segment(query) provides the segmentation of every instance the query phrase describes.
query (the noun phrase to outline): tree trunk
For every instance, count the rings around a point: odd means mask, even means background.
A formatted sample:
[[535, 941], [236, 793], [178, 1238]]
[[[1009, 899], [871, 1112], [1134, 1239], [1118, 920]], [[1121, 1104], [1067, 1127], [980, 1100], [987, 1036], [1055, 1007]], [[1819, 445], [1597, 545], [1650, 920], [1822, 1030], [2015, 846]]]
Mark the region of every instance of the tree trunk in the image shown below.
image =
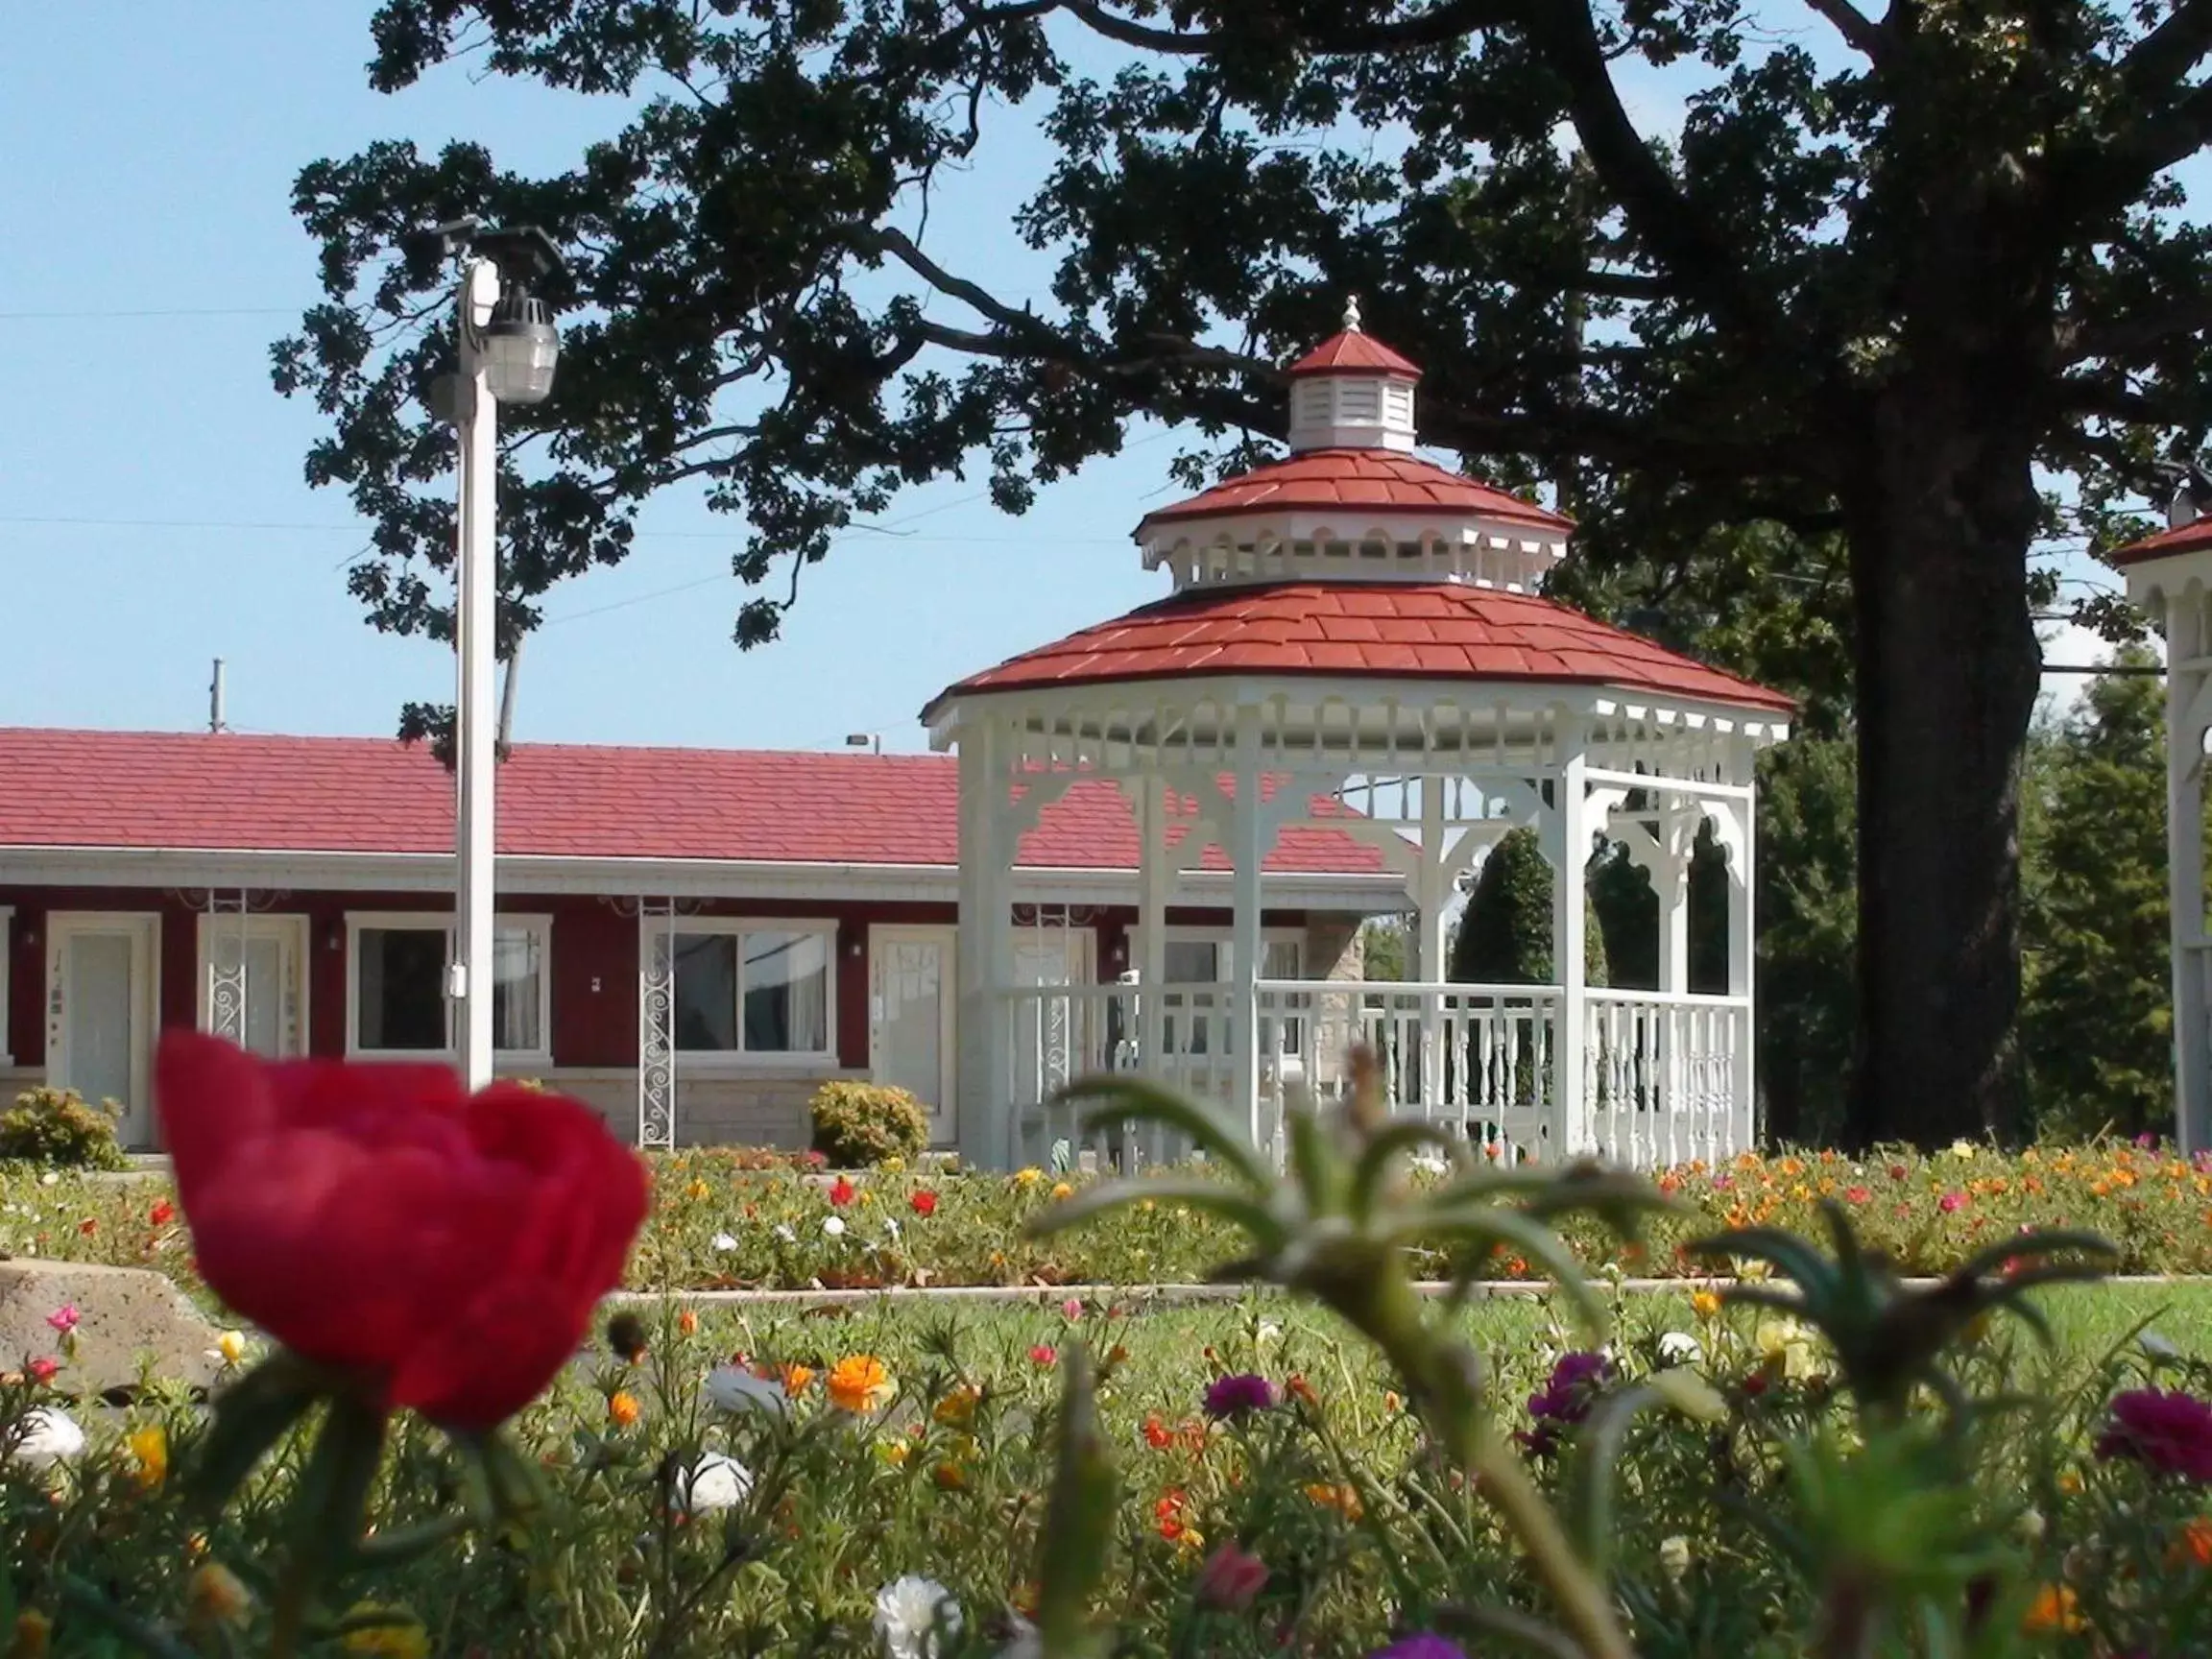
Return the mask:
[[1858, 611], [1859, 879], [1859, 1026], [1850, 1130], [1858, 1146], [1887, 1139], [1935, 1145], [1960, 1137], [2017, 1139], [2026, 1116], [2013, 1026], [2020, 994], [2018, 808], [2021, 765], [2040, 673], [2025, 575], [2037, 509], [2027, 441], [1988, 382], [1892, 391], [1872, 403], [1863, 447], [1842, 492]]

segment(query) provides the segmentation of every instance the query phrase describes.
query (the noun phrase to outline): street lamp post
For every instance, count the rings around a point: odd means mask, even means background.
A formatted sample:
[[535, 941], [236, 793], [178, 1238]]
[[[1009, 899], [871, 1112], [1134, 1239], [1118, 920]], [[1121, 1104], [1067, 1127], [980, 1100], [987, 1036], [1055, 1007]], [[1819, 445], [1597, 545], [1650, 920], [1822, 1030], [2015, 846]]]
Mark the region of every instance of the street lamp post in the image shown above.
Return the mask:
[[459, 371], [438, 396], [458, 435], [456, 782], [455, 954], [448, 973], [448, 996], [456, 1005], [460, 1070], [471, 1093], [491, 1083], [493, 1069], [495, 972], [493, 958], [496, 873], [495, 823], [497, 609], [496, 495], [498, 403], [539, 403], [551, 392], [559, 339], [544, 302], [528, 294], [527, 278], [559, 264], [550, 241], [537, 229], [485, 232], [465, 221], [435, 231], [445, 250], [468, 255], [455, 309]]

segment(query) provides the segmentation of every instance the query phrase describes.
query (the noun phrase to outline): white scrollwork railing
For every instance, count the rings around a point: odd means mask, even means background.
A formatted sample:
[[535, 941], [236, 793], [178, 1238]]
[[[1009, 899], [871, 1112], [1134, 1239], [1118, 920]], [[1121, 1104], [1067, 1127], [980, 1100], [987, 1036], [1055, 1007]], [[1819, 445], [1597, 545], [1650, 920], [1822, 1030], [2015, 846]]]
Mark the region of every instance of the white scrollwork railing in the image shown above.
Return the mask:
[[637, 1141], [640, 1147], [673, 1148], [677, 1142], [677, 1057], [675, 1034], [676, 911], [671, 902], [645, 901], [638, 905], [642, 937], [639, 978], [638, 1110]]
[[1650, 1168], [1698, 1159], [1715, 1162], [1747, 1148], [1748, 1103], [1735, 1099], [1751, 1024], [1749, 998], [1637, 991], [1591, 990], [1584, 1057], [1584, 1092], [1591, 1133], [1600, 1156], [1634, 1167]]

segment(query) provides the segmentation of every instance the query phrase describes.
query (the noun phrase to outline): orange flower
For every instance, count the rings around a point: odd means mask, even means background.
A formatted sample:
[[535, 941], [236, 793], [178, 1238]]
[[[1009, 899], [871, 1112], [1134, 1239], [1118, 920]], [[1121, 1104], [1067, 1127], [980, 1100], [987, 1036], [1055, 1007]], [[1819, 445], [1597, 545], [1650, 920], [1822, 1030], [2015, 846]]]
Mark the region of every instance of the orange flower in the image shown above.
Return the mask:
[[1143, 1433], [1148, 1445], [1155, 1450], [1164, 1450], [1174, 1444], [1175, 1436], [1157, 1413], [1151, 1413], [1144, 1419]]
[[2198, 1515], [2182, 1525], [2168, 1554], [2169, 1566], [2193, 1565], [2199, 1568], [2212, 1568], [2212, 1518]]
[[1154, 1506], [1156, 1527], [1160, 1536], [1166, 1541], [1175, 1542], [1187, 1531], [1188, 1499], [1181, 1488], [1171, 1488], [1165, 1491]]
[[1292, 1397], [1311, 1407], [1318, 1408], [1320, 1404], [1318, 1395], [1302, 1374], [1293, 1374], [1286, 1382], [1286, 1391]]
[[2030, 1633], [2060, 1632], [2077, 1634], [2086, 1628], [2086, 1622], [2080, 1613], [2077, 1595], [2070, 1586], [2047, 1584], [2039, 1587], [2023, 1620], [2023, 1629]]
[[688, 1336], [696, 1334], [699, 1322], [697, 1314], [693, 1310], [686, 1308], [680, 1311], [678, 1323], [680, 1334]]
[[813, 1369], [802, 1364], [790, 1363], [781, 1367], [778, 1374], [787, 1396], [795, 1398], [801, 1395], [811, 1385], [816, 1374]]
[[832, 1405], [840, 1409], [856, 1414], [876, 1410], [888, 1402], [895, 1390], [888, 1371], [880, 1359], [869, 1355], [855, 1355], [840, 1359], [830, 1370], [826, 1385]]
[[1363, 1514], [1363, 1505], [1357, 1489], [1350, 1484], [1316, 1482], [1304, 1486], [1305, 1495], [1317, 1505], [1336, 1510], [1348, 1521], [1358, 1522]]
[[639, 1417], [641, 1408], [638, 1400], [629, 1392], [618, 1390], [608, 1398], [608, 1413], [611, 1420], [617, 1428], [628, 1428], [636, 1424]]

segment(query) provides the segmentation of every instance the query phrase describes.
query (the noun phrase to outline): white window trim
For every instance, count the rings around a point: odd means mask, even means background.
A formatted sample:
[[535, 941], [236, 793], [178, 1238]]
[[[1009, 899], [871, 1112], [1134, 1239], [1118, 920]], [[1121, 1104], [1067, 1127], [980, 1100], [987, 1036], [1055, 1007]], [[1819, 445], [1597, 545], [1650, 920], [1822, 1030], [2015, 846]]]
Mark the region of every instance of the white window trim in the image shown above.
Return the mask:
[[[1169, 926], [1163, 932], [1167, 944], [1212, 944], [1221, 949], [1223, 954], [1217, 962], [1233, 953], [1236, 929], [1232, 926]], [[1301, 974], [1305, 968], [1307, 931], [1300, 927], [1272, 926], [1262, 929], [1262, 949], [1275, 944], [1294, 944], [1299, 948]], [[1128, 931], [1128, 950], [1132, 963], [1141, 968], [1144, 960], [1144, 931], [1141, 925], [1134, 925]], [[1232, 985], [1234, 976], [1218, 978], [1213, 982], [1217, 985]]]
[[[454, 952], [455, 917], [449, 912], [347, 911], [345, 994], [347, 1056], [358, 1059], [430, 1062], [457, 1059], [457, 1044], [439, 1050], [418, 1049], [389, 1050], [364, 1048], [359, 1042], [358, 949], [363, 930], [385, 929], [444, 931], [448, 960]], [[538, 1028], [546, 1041], [540, 1048], [527, 1050], [497, 1049], [493, 1057], [496, 1065], [551, 1067], [552, 917], [548, 914], [499, 914], [494, 917], [494, 929], [531, 932], [538, 939], [540, 969]], [[453, 1005], [450, 997], [446, 1000], [448, 1030], [452, 1028]]]
[[[818, 1050], [714, 1050], [677, 1048], [677, 1065], [683, 1073], [760, 1071], [781, 1068], [838, 1069], [841, 1065], [839, 1040], [838, 924], [834, 919], [788, 917], [707, 917], [679, 915], [671, 921], [658, 918], [640, 920], [640, 965], [648, 961], [652, 932], [664, 929], [679, 935], [726, 934], [739, 936], [753, 931], [821, 935], [826, 941], [825, 1033], [828, 1046]], [[743, 997], [742, 949], [740, 945], [737, 995]], [[742, 1006], [737, 1029], [742, 1042]]]
[[14, 944], [12, 929], [13, 906], [0, 905], [0, 1067], [12, 1067], [13, 1059], [9, 1046], [10, 1030], [10, 971]]

